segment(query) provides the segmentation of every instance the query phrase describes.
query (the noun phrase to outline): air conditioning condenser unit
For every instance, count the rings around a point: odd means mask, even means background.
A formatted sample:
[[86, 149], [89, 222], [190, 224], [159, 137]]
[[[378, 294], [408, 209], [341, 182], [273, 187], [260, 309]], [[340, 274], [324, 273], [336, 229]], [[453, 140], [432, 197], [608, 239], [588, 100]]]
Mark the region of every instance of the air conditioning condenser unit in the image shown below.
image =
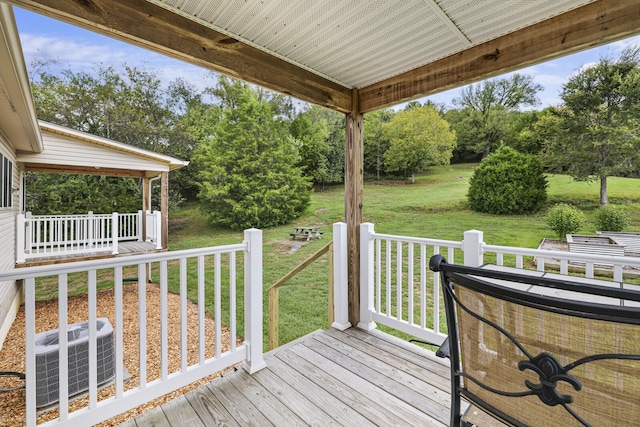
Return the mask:
[[[59, 333], [57, 329], [37, 334], [35, 338], [36, 350], [36, 407], [42, 407], [58, 402], [60, 385], [59, 376]], [[69, 325], [67, 329], [68, 349], [68, 385], [69, 397], [85, 391], [89, 389], [89, 321]], [[96, 322], [97, 358], [97, 385], [102, 384], [112, 379], [115, 375], [115, 361], [113, 331], [112, 326], [107, 318], [98, 318]]]

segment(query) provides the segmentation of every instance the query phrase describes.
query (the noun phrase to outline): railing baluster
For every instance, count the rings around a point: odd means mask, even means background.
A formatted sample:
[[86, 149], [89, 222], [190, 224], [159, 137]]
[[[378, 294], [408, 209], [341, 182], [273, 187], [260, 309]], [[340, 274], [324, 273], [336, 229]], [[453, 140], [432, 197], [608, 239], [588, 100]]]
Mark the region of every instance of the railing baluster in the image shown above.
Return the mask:
[[426, 327], [426, 291], [427, 269], [427, 264], [426, 245], [421, 243], [420, 248], [420, 328], [425, 329]]
[[[434, 275], [433, 288], [433, 303], [432, 307], [433, 311], [433, 329], [436, 333], [440, 331], [439, 326], [440, 321], [439, 302], [439, 288], [440, 290], [439, 281], [439, 276], [437, 273], [433, 273]], [[426, 255], [426, 249], [425, 253], [422, 257], [421, 262], [421, 268], [424, 272], [425, 288], [426, 286], [426, 277], [428, 269], [428, 261]], [[436, 246], [438, 249], [434, 249], [434, 254], [439, 253], [439, 247]], [[426, 315], [425, 318], [425, 323], [423, 327], [426, 328]], [[426, 305], [426, 298], [423, 304]]]
[[219, 358], [222, 353], [222, 327], [221, 304], [221, 256], [219, 253], [214, 255], [214, 297], [215, 341], [215, 357]]
[[230, 338], [231, 352], [236, 351], [237, 330], [236, 307], [237, 303], [236, 282], [236, 255], [234, 251], [229, 254], [229, 283], [230, 289], [229, 293], [230, 303]]
[[385, 294], [386, 302], [386, 313], [387, 317], [391, 317], [391, 280], [392, 276], [391, 259], [391, 240], [386, 240], [386, 277], [385, 275], [386, 283], [386, 296]]
[[[199, 364], [204, 364], [205, 356], [205, 328], [204, 330], [205, 313], [204, 309], [205, 303], [205, 264], [203, 255], [197, 258], [198, 270], [197, 269], [198, 288], [198, 337], [199, 347], [198, 345], [199, 353]], [[218, 322], [217, 317], [215, 322]]]
[[396, 318], [400, 320], [402, 317], [402, 311], [403, 295], [402, 291], [403, 257], [403, 249], [402, 242], [398, 241], [396, 244], [396, 302]]
[[147, 351], [146, 304], [146, 264], [138, 264], [138, 309], [139, 331], [139, 387], [141, 390], [146, 388], [147, 380]]
[[161, 338], [161, 379], [166, 381], [168, 374], [168, 264], [166, 260], [162, 260], [159, 265], [160, 271], [160, 316]]
[[68, 314], [67, 300], [68, 290], [68, 277], [66, 273], [58, 275], [58, 309], [59, 337], [58, 341], [59, 345], [59, 356], [58, 360], [59, 368], [59, 417], [61, 421], [67, 420], [69, 414], [68, 409], [69, 386], [68, 381], [68, 337], [67, 333], [68, 327], [68, 322], [67, 318]]
[[115, 310], [115, 346], [116, 368], [116, 398], [121, 399], [124, 392], [124, 362], [123, 357], [124, 353], [123, 342], [123, 334], [124, 330], [123, 319], [123, 268], [120, 266], [114, 268], [114, 288]]
[[97, 335], [96, 330], [97, 312], [96, 281], [96, 270], [90, 270], [88, 273], [88, 319], [89, 323], [88, 327], [89, 331], [89, 409], [95, 409], [97, 406]]
[[376, 267], [375, 278], [376, 288], [375, 292], [376, 296], [376, 311], [381, 312], [381, 280], [382, 269], [381, 267], [382, 263], [381, 240], [376, 239], [375, 246], [375, 257]]
[[24, 287], [25, 291], [25, 331], [26, 341], [25, 345], [26, 355], [26, 378], [25, 382], [26, 386], [26, 427], [36, 427], [36, 372], [35, 335], [36, 333], [35, 320], [36, 315], [35, 310], [36, 303], [35, 286], [35, 279], [31, 277], [25, 279]]
[[186, 311], [187, 307], [187, 262], [186, 258], [180, 258], [180, 319], [181, 341], [180, 347], [181, 349], [181, 372], [186, 372], [187, 368], [187, 315]]
[[408, 307], [407, 309], [408, 313], [408, 318], [407, 320], [410, 325], [414, 325], [414, 247], [413, 243], [409, 243], [408, 246], [407, 260], [408, 262]]

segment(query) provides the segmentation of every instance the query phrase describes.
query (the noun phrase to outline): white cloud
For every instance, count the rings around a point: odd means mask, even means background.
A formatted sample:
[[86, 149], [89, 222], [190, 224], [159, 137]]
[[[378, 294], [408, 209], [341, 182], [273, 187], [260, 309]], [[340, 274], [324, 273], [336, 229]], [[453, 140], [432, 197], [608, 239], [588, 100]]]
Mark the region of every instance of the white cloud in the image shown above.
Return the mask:
[[27, 64], [32, 60], [36, 58], [46, 58], [54, 60], [63, 66], [67, 66], [73, 68], [92, 68], [97, 62], [112, 63], [120, 63], [126, 60], [127, 56], [126, 52], [111, 45], [83, 43], [70, 39], [28, 34], [20, 34], [23, 50]]

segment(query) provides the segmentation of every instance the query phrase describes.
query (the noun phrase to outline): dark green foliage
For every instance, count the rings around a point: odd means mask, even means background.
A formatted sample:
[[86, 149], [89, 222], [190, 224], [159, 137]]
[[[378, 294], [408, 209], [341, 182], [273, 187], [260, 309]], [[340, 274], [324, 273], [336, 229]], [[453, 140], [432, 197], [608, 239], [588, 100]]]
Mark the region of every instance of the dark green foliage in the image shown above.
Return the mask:
[[538, 211], [545, 203], [547, 196], [547, 183], [541, 164], [535, 156], [519, 153], [511, 148], [504, 146], [483, 160], [470, 179], [468, 198], [471, 208], [476, 211], [494, 214], [524, 214]]
[[[124, 65], [124, 70], [120, 71], [108, 66], [100, 65], [92, 72], [64, 70], [59, 74], [48, 72], [46, 67], [35, 70], [32, 76], [32, 87], [38, 118], [56, 124], [156, 152], [188, 160], [197, 141], [191, 137], [191, 122], [185, 117], [190, 110], [203, 103], [194, 87], [183, 81], [175, 80], [166, 91], [162, 88], [160, 79], [152, 72]], [[78, 175], [73, 177], [52, 175], [43, 179], [34, 178], [27, 188], [27, 197], [33, 200], [32, 207], [42, 213], [52, 213], [68, 209], [56, 203], [56, 199], [65, 200], [68, 195], [82, 193], [83, 200], [92, 200], [95, 204], [88, 209], [97, 212], [112, 212], [113, 206], [127, 205], [119, 200], [127, 197], [132, 181], [128, 179], [109, 179], [109, 190], [93, 185], [97, 177]], [[185, 198], [195, 198], [194, 179], [188, 167], [171, 173], [171, 183], [169, 187], [170, 208], [174, 207]], [[141, 208], [141, 197], [138, 202], [132, 212]], [[100, 194], [88, 194], [95, 187]], [[71, 204], [79, 206], [85, 204], [80, 200]], [[57, 190], [61, 194], [50, 194]]]
[[46, 191], [30, 191], [26, 192], [25, 210], [36, 215], [48, 214], [57, 215], [79, 214], [91, 211], [95, 213], [108, 213], [117, 212], [126, 213], [137, 212], [141, 207], [141, 189], [138, 180], [130, 178], [121, 178], [87, 175], [89, 176], [43, 173], [28, 173], [26, 177], [27, 188], [46, 189]]
[[608, 203], [607, 190], [607, 177], [612, 176], [625, 176], [636, 172], [640, 163], [640, 128], [638, 118], [640, 114], [640, 48], [625, 49], [618, 58], [602, 58], [594, 66], [586, 67], [571, 77], [564, 86], [561, 95], [564, 105], [556, 111], [556, 125], [560, 130], [555, 138], [549, 138], [545, 145], [544, 161], [550, 171], [571, 175], [574, 179], [584, 181], [600, 180], [600, 203], [604, 205]]
[[581, 228], [583, 221], [583, 214], [575, 207], [565, 203], [561, 203], [554, 206], [548, 213], [546, 218], [547, 223], [561, 240], [565, 240], [567, 234], [571, 234], [576, 232]]
[[272, 106], [246, 84], [238, 81], [232, 86], [234, 93], [234, 107], [225, 107], [211, 139], [201, 144], [194, 154], [194, 161], [198, 164], [201, 205], [212, 224], [236, 230], [240, 230], [252, 227], [263, 228], [284, 224], [300, 216], [310, 203], [310, 184], [298, 166], [299, 155], [292, 145], [287, 123], [277, 117]]
[[603, 231], [608, 231], [619, 232], [624, 230], [627, 226], [627, 216], [618, 208], [613, 205], [605, 205], [598, 208], [595, 212], [594, 219], [596, 230]]

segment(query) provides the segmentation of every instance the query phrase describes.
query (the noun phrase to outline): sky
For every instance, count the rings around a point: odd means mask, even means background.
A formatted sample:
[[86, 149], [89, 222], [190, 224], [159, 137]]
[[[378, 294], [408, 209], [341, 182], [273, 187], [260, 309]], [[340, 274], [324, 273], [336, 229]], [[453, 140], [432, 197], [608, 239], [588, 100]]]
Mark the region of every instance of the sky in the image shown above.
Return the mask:
[[[26, 63], [28, 68], [34, 59], [55, 59], [58, 69], [69, 69], [75, 72], [93, 70], [100, 64], [110, 65], [120, 70], [124, 64], [155, 73], [164, 85], [178, 78], [182, 78], [200, 90], [213, 85], [211, 73], [206, 69], [183, 62], [58, 21], [14, 7], [15, 14]], [[631, 46], [640, 46], [640, 36], [637, 36], [522, 69], [516, 72], [533, 76], [535, 82], [545, 88], [537, 94], [541, 102], [535, 109], [540, 109], [561, 103], [559, 95], [563, 84], [567, 82], [570, 76], [584, 67], [595, 63], [603, 56], [616, 57], [625, 48]], [[458, 96], [460, 87], [421, 99], [420, 101], [430, 100], [450, 107], [454, 98]], [[50, 67], [49, 71], [56, 72], [56, 67]]]

